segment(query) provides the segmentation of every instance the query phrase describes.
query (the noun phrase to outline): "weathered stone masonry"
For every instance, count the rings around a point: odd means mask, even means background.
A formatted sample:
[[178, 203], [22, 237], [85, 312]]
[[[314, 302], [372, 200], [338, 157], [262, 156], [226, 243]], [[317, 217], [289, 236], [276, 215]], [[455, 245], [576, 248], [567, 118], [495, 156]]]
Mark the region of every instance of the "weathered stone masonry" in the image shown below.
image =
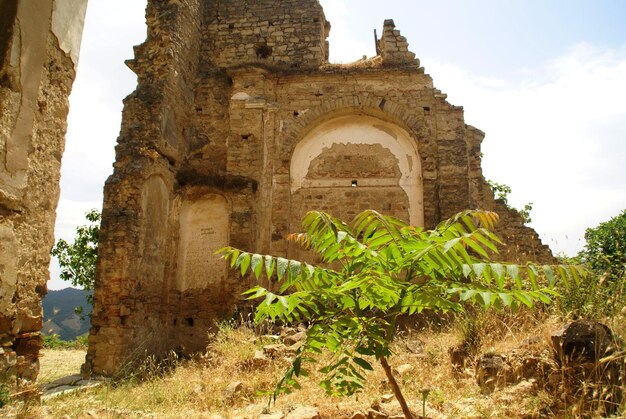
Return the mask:
[[87, 0], [0, 0], [0, 381], [15, 381], [15, 379], [35, 380], [39, 367], [38, 356], [41, 345], [42, 310], [41, 299], [47, 292], [46, 284], [49, 278], [50, 250], [54, 241], [54, 224], [59, 193], [60, 166], [64, 145], [68, 99], [75, 74]]
[[171, 350], [186, 354], [203, 350], [214, 321], [233, 311], [243, 285], [212, 252], [227, 244], [259, 252], [296, 256], [299, 251], [284, 240], [287, 233], [298, 230], [301, 217], [307, 210], [322, 209], [347, 219], [367, 207], [428, 227], [465, 208], [495, 209], [504, 218], [503, 236], [518, 246], [507, 248], [503, 255], [515, 260], [552, 258], [533, 231], [524, 226], [519, 215], [495, 200], [481, 173], [480, 146], [484, 133], [464, 123], [463, 108], [449, 104], [408, 48], [408, 43], [390, 20], [385, 21], [377, 57], [347, 65], [328, 64], [328, 37], [330, 27], [317, 0], [200, 1], [150, 1], [147, 9], [148, 37], [127, 64], [138, 74], [138, 89], [126, 99], [114, 173], [106, 183], [92, 330], [85, 372], [113, 374], [148, 353], [162, 356]]

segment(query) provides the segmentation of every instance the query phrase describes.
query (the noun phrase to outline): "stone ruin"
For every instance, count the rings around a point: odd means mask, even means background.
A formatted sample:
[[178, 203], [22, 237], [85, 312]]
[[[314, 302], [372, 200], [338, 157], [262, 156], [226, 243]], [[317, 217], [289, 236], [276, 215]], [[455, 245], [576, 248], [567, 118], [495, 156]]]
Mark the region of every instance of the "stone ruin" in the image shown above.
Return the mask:
[[38, 356], [42, 343], [40, 332], [42, 325], [41, 299], [46, 293], [49, 276], [50, 250], [54, 243], [54, 226], [58, 199], [61, 158], [63, 152], [68, 108], [68, 98], [75, 75], [87, 0], [0, 0], [0, 382], [18, 379], [34, 380], [39, 370]]
[[138, 76], [137, 90], [126, 98], [113, 175], [106, 181], [92, 328], [84, 373], [112, 375], [148, 355], [164, 356], [171, 350], [185, 355], [204, 350], [215, 320], [229, 315], [236, 308], [245, 285], [213, 252], [228, 244], [252, 251], [295, 257], [299, 250], [285, 239], [287, 233], [299, 230], [301, 217], [309, 210], [320, 209], [347, 220], [368, 207], [427, 228], [468, 207], [495, 210], [501, 215], [501, 235], [509, 245], [503, 249], [504, 259], [552, 261], [552, 255], [517, 213], [495, 199], [482, 174], [480, 146], [485, 133], [464, 123], [463, 108], [446, 102], [446, 95], [437, 90], [391, 19], [385, 22], [376, 57], [345, 65], [328, 63], [330, 24], [317, 0], [172, 0], [149, 2], [146, 13], [148, 39], [135, 49], [135, 58], [126, 63]]

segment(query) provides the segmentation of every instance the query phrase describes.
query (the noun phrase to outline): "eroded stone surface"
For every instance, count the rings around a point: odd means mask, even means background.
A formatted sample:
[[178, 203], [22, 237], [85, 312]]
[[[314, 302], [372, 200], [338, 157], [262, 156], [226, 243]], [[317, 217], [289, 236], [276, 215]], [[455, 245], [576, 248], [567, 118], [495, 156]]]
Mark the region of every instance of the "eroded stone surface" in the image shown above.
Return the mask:
[[215, 320], [228, 315], [240, 302], [240, 292], [248, 286], [212, 252], [226, 244], [257, 252], [294, 257], [312, 257], [284, 239], [288, 233], [299, 230], [301, 218], [309, 209], [325, 210], [348, 221], [364, 209], [372, 208], [427, 228], [468, 207], [498, 211], [502, 218], [501, 234], [510, 245], [501, 252], [505, 259], [552, 261], [552, 256], [533, 231], [523, 225], [520, 215], [495, 199], [482, 174], [480, 146], [485, 133], [465, 124], [462, 108], [446, 102], [446, 95], [437, 90], [391, 19], [384, 22], [377, 57], [348, 65], [329, 64], [327, 39], [330, 27], [317, 0], [280, 0], [236, 1], [181, 0], [169, 2], [149, 2], [147, 12], [148, 39], [135, 48], [135, 58], [127, 62], [138, 77], [138, 89], [126, 99], [114, 171], [106, 184], [89, 350], [84, 372], [113, 375], [150, 353], [162, 357], [172, 350], [186, 355], [204, 349]]
[[41, 345], [42, 310], [41, 299], [47, 291], [49, 253], [54, 241], [55, 212], [59, 195], [59, 182], [61, 158], [63, 152], [69, 94], [74, 79], [87, 0], [45, 0], [37, 1], [16, 0], [0, 2], [0, 348], [0, 379], [34, 380], [39, 370], [38, 356]]

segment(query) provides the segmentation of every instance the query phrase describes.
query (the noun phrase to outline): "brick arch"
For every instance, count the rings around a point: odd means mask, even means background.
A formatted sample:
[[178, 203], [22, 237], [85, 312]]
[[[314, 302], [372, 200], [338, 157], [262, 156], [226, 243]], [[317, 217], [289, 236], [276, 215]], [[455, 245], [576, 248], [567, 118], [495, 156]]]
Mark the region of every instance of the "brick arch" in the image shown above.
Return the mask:
[[282, 133], [283, 143], [290, 145], [283, 150], [285, 158], [290, 158], [298, 142], [319, 125], [337, 117], [351, 115], [365, 115], [375, 117], [398, 126], [406, 130], [417, 143], [418, 151], [422, 155], [422, 148], [429, 139], [423, 120], [423, 116], [416, 114], [415, 110], [411, 110], [393, 101], [383, 97], [353, 95], [349, 98], [336, 99], [324, 102], [323, 105], [310, 109], [301, 115]]

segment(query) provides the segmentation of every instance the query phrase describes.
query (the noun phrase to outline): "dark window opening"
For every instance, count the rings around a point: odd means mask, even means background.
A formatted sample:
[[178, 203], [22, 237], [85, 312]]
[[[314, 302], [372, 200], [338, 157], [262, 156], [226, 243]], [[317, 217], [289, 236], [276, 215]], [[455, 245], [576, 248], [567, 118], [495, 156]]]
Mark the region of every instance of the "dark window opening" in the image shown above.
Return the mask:
[[253, 134], [245, 134], [241, 135], [242, 140], [249, 140], [252, 135]]
[[257, 57], [261, 59], [266, 59], [270, 56], [271, 56], [273, 51], [272, 47], [265, 45], [259, 45], [261, 46], [257, 46], [256, 51]]
[[193, 327], [194, 325], [194, 319], [190, 317], [188, 318], [185, 319], [185, 320], [188, 326]]
[[351, 183], [351, 187], [358, 187], [358, 181], [356, 180], [352, 180]]

